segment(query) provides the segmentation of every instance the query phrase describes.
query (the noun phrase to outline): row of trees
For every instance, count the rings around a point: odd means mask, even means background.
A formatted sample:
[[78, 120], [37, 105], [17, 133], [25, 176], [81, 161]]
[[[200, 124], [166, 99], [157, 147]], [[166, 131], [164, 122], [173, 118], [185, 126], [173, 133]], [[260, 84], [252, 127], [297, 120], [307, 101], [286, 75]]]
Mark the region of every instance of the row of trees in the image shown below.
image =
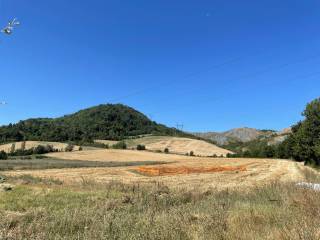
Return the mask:
[[[17, 156], [21, 156], [38, 155], [45, 154], [53, 152], [58, 152], [58, 149], [56, 149], [51, 145], [39, 145], [35, 147], [26, 149], [25, 144], [25, 142], [22, 142], [21, 147], [18, 149], [16, 149], [15, 143], [12, 144], [10, 149], [9, 153], [4, 152], [6, 151], [1, 151], [0, 154], [0, 160], [3, 160], [8, 159], [8, 156], [16, 157]], [[69, 144], [65, 147], [64, 151], [69, 152], [73, 151], [75, 145]], [[82, 150], [81, 146], [78, 150]]]

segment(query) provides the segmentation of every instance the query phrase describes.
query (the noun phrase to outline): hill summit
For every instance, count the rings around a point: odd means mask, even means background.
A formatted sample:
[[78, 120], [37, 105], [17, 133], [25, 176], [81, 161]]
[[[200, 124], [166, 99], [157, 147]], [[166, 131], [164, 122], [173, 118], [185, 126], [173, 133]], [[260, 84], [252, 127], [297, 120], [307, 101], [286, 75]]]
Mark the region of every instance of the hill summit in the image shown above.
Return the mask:
[[18, 123], [0, 127], [0, 142], [20, 141], [25, 140], [66, 142], [67, 141], [91, 141], [94, 139], [104, 139], [119, 140], [129, 136], [135, 136], [145, 134], [172, 135], [185, 136], [191, 136], [175, 129], [164, 126], [148, 119], [145, 115], [130, 107], [120, 104], [104, 104], [79, 111], [73, 114], [67, 115], [57, 118], [40, 118], [24, 120]]

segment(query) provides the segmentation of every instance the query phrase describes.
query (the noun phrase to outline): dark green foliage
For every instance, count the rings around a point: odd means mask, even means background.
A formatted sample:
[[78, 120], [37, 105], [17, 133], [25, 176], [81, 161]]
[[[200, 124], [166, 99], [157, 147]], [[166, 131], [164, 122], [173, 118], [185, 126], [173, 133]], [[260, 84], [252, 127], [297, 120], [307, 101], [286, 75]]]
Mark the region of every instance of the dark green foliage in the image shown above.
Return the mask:
[[57, 150], [53, 148], [53, 146], [52, 145], [48, 145], [44, 146], [42, 145], [36, 146], [38, 147], [22, 150], [23, 149], [18, 149], [13, 152], [10, 152], [9, 156], [27, 156], [35, 154], [44, 154], [52, 152], [56, 152]]
[[169, 149], [167, 148], [165, 148], [164, 151], [164, 153], [168, 154], [169, 153]]
[[40, 145], [38, 146], [37, 147], [33, 149], [33, 153], [36, 154], [44, 154], [49, 152], [50, 151], [49, 148], [51, 147], [48, 147], [48, 149], [44, 146]]
[[125, 142], [123, 141], [121, 141], [117, 143], [112, 146], [113, 149], [127, 149], [127, 146]]
[[237, 142], [233, 142], [226, 145], [224, 147], [234, 152], [236, 153], [234, 154], [228, 154], [227, 157], [235, 157], [256, 158], [282, 158], [279, 155], [278, 151], [279, 147], [278, 145], [269, 145], [267, 140], [266, 140], [259, 139], [244, 143], [242, 141], [241, 143]]
[[302, 113], [305, 119], [293, 127], [292, 132], [289, 138], [285, 141], [281, 147], [284, 155], [292, 158], [298, 161], [303, 161], [307, 164], [320, 166], [320, 97], [307, 105], [306, 110]]
[[189, 155], [192, 156], [194, 156], [194, 152], [192, 151], [190, 151]]
[[286, 140], [280, 144], [276, 145], [269, 145], [267, 140], [260, 139], [245, 143], [233, 142], [223, 147], [225, 147], [237, 153], [229, 157], [275, 158], [292, 159], [298, 161], [305, 162], [305, 164], [319, 166], [320, 164], [320, 97], [307, 105], [303, 115], [305, 119], [292, 127], [292, 132]]
[[7, 153], [3, 151], [0, 151], [0, 160], [6, 160], [8, 157]]
[[16, 124], [11, 124], [0, 128], [0, 143], [23, 141], [29, 140], [66, 142], [70, 141], [75, 142], [91, 142], [96, 139], [121, 140], [129, 136], [135, 136], [145, 134], [170, 135], [175, 135], [195, 138], [193, 135], [184, 133], [149, 120], [145, 115], [129, 107], [119, 104], [114, 105], [109, 104], [105, 105], [101, 105], [83, 110], [76, 113], [59, 118], [52, 119], [46, 118], [31, 119], [20, 122]]
[[109, 145], [107, 144], [96, 142], [85, 142], [81, 141], [83, 142], [79, 142], [77, 143], [83, 146], [90, 147], [99, 148], [103, 148], [108, 149], [109, 147]]
[[139, 145], [141, 144], [137, 145], [137, 150], [142, 151], [142, 150], [146, 150], [146, 149], [145, 145]]

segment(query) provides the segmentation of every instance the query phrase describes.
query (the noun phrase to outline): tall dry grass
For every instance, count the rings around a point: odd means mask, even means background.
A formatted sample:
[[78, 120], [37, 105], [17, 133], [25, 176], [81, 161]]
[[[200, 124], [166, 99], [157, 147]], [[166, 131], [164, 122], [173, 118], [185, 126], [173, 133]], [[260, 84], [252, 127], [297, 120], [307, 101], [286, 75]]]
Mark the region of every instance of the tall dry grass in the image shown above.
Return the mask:
[[[247, 191], [233, 190], [218, 191], [213, 189], [203, 192], [196, 190], [173, 190], [159, 183], [155, 183], [151, 186], [131, 185], [126, 185], [116, 182], [105, 184], [99, 184], [83, 178], [83, 183], [78, 185], [66, 185], [52, 181], [42, 181], [38, 178], [33, 180], [29, 175], [9, 180], [20, 184], [11, 192], [0, 193], [0, 239], [168, 239], [289, 239], [320, 239], [320, 193], [309, 190], [297, 188], [294, 184], [285, 184], [276, 182]], [[315, 181], [319, 178], [314, 172], [306, 170], [306, 174], [310, 181]]]

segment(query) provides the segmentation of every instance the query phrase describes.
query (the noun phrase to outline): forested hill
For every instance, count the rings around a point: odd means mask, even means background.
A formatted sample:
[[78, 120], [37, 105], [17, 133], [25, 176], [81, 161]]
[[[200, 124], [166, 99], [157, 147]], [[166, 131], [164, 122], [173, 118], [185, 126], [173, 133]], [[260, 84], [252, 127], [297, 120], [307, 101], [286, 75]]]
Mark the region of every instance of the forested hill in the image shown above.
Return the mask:
[[175, 135], [190, 137], [190, 135], [165, 126], [152, 121], [143, 114], [127, 106], [119, 104], [108, 104], [97, 106], [83, 110], [73, 114], [58, 118], [45, 118], [29, 119], [18, 123], [0, 127], [0, 143], [15, 141], [29, 140], [48, 141], [57, 141], [61, 142], [70, 141], [91, 141], [94, 139], [106, 139], [119, 140], [126, 137], [144, 134]]

